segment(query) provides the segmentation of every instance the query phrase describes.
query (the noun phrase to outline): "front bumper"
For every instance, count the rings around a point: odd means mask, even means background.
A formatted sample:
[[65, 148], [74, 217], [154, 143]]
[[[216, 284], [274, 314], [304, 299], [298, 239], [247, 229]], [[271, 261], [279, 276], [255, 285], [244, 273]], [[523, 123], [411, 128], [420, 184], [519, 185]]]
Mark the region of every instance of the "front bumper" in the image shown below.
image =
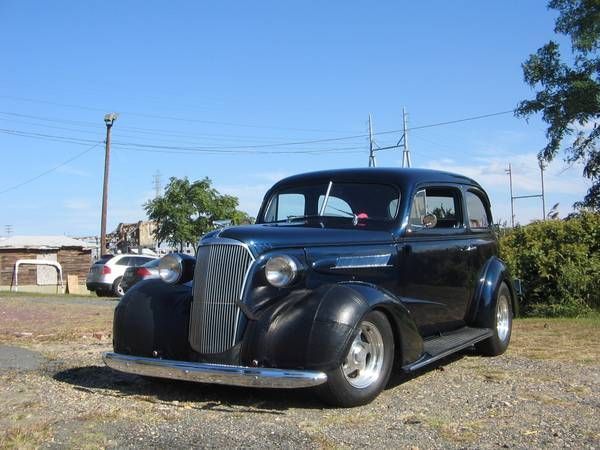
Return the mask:
[[103, 359], [107, 366], [120, 371], [140, 375], [197, 382], [240, 386], [270, 388], [298, 388], [316, 386], [327, 382], [327, 376], [324, 372], [254, 367], [235, 366], [159, 359], [126, 355], [110, 352], [103, 354]]

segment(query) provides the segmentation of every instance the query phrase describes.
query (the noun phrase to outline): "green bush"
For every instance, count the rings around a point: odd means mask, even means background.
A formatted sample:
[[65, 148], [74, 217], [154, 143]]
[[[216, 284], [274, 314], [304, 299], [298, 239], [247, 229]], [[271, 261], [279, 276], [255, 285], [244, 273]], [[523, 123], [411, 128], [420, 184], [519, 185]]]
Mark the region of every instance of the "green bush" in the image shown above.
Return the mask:
[[563, 220], [549, 220], [500, 231], [500, 255], [507, 264], [513, 276], [522, 280], [524, 292], [521, 305], [521, 311], [524, 315], [537, 316], [573, 316], [584, 315], [600, 308], [600, 214], [582, 213], [571, 218]]

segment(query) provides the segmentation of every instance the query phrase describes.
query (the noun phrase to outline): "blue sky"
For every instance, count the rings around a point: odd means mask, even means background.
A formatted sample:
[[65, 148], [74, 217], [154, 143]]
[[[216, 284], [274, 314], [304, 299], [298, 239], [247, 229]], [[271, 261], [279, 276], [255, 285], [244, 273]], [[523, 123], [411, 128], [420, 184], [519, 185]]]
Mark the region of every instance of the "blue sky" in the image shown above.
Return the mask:
[[[153, 195], [152, 176], [159, 170], [164, 185], [170, 176], [195, 178], [210, 177], [219, 191], [240, 197], [240, 208], [255, 216], [265, 190], [283, 175], [328, 168], [366, 166], [368, 161], [367, 116], [372, 113], [375, 132], [401, 129], [402, 106], [408, 109], [410, 126], [420, 126], [509, 110], [532, 92], [523, 82], [520, 64], [551, 37], [555, 15], [540, 1], [325, 2], [307, 1], [224, 2], [140, 1], [106, 2], [3, 0], [0, 4], [0, 36], [3, 68], [0, 72], [0, 236], [8, 223], [16, 234], [44, 234], [93, 235], [99, 233], [103, 162], [103, 144], [32, 182], [14, 188], [104, 140], [103, 114], [112, 110], [121, 114], [113, 128], [108, 223], [109, 231], [119, 223], [144, 219], [142, 204]], [[544, 124], [536, 118], [527, 122], [506, 114], [490, 118], [416, 130], [409, 133], [413, 165], [457, 171], [478, 179], [491, 195], [496, 219], [510, 220], [508, 179], [504, 171], [509, 160], [513, 164], [515, 195], [538, 193], [540, 185], [535, 155], [544, 144]], [[563, 216], [584, 194], [588, 185], [577, 166], [570, 168], [559, 157], [546, 172], [547, 206], [558, 202]], [[522, 224], [541, 216], [540, 200], [517, 200], [515, 214]], [[377, 153], [378, 166], [400, 166], [401, 150]], [[359, 135], [351, 139], [300, 145], [263, 146]], [[380, 147], [394, 143], [400, 134], [382, 134], [376, 140]]]

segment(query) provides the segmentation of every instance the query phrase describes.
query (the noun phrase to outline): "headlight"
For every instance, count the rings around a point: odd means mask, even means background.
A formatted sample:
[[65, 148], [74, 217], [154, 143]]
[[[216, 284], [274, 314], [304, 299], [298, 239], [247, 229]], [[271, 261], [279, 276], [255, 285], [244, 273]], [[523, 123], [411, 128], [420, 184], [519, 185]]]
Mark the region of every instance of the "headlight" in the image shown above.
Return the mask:
[[278, 255], [270, 258], [265, 265], [265, 274], [268, 282], [272, 285], [279, 288], [289, 286], [295, 279], [299, 270], [298, 264], [294, 258], [286, 255]]
[[176, 254], [170, 254], [161, 258], [158, 269], [160, 278], [165, 282], [171, 284], [177, 283], [180, 279], [183, 273], [183, 260], [180, 255]]

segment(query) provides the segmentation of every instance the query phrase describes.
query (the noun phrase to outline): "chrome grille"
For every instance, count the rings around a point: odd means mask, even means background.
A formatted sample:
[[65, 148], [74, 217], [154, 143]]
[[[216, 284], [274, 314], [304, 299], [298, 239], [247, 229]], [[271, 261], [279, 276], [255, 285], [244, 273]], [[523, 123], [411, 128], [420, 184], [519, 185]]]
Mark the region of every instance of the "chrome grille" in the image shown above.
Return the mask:
[[240, 310], [236, 303], [241, 297], [247, 273], [254, 259], [252, 255], [246, 247], [240, 244], [231, 244], [213, 244], [200, 246], [198, 250], [194, 276], [193, 298], [190, 318], [189, 341], [193, 349], [201, 353], [219, 353], [231, 348], [236, 342], [236, 331]]

